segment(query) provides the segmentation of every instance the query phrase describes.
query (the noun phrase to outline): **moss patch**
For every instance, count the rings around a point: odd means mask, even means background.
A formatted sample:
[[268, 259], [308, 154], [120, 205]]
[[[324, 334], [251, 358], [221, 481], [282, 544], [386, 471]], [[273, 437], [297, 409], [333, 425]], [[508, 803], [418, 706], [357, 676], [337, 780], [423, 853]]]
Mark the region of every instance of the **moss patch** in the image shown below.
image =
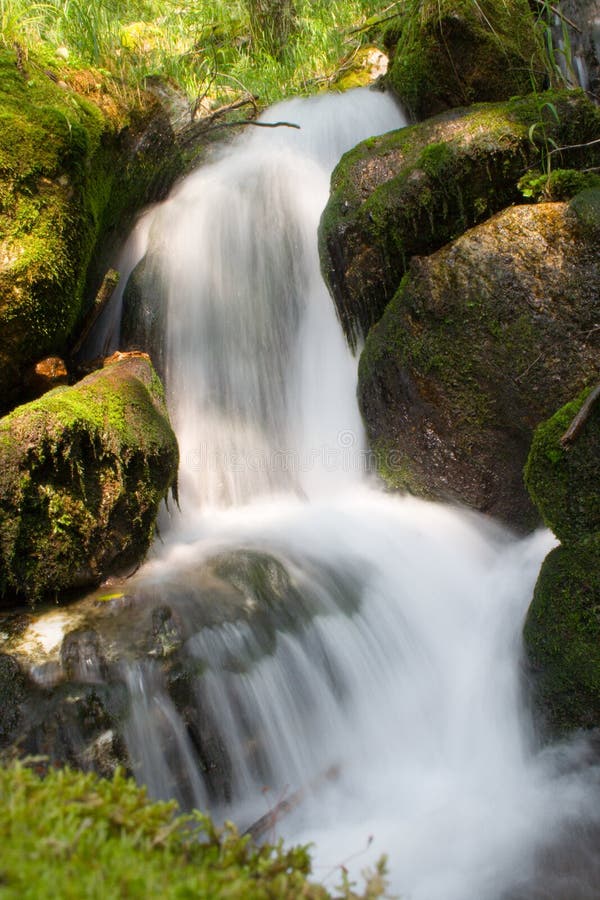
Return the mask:
[[387, 81], [414, 120], [421, 120], [447, 109], [482, 101], [497, 101], [528, 92], [535, 86], [541, 88], [545, 72], [545, 64], [533, 14], [526, 0], [481, 0], [477, 4], [467, 0], [439, 0], [429, 3], [407, 4], [392, 27], [395, 49]]
[[143, 556], [151, 539], [159, 504], [175, 481], [178, 461], [177, 441], [169, 425], [160, 384], [147, 358], [124, 359], [96, 372], [72, 388], [59, 387], [30, 404], [20, 407], [0, 422], [0, 595], [18, 594], [34, 602], [47, 593], [57, 597], [67, 589], [93, 583], [109, 571], [135, 563]]
[[[307, 847], [253, 846], [247, 838], [240, 838], [231, 825], [218, 831], [206, 815], [178, 816], [174, 803], [150, 803], [145, 792], [119, 772], [111, 781], [67, 770], [51, 771], [43, 779], [26, 767], [12, 766], [0, 770], [0, 838], [3, 850], [0, 871], [3, 898], [76, 897], [85, 900], [102, 897], [153, 898], [242, 898], [256, 900], [304, 898], [308, 900], [328, 900], [332, 895], [323, 887], [309, 882], [311, 863]], [[349, 886], [335, 893], [341, 898], [376, 898], [384, 894], [383, 866], [365, 884], [365, 893], [355, 893]]]

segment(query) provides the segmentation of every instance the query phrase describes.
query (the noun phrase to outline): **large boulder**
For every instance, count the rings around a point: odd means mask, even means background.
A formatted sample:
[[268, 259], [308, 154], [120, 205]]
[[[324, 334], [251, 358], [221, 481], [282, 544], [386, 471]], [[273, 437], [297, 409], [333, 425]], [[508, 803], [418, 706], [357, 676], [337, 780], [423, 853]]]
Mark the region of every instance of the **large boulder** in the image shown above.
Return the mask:
[[415, 11], [414, 4], [404, 4], [397, 18], [392, 21], [387, 38], [396, 45], [387, 80], [413, 120], [421, 120], [448, 109], [482, 101], [498, 101], [529, 92], [534, 86], [541, 90], [547, 67], [534, 15], [527, 0], [483, 0], [475, 4], [470, 0], [425, 0]]
[[0, 51], [0, 333], [0, 415], [24, 399], [22, 376], [41, 357], [65, 354], [84, 314], [87, 279], [92, 291], [103, 272], [93, 272], [90, 263], [99, 241], [123, 226], [124, 218], [148, 200], [162, 196], [182, 164], [168, 119], [152, 96], [115, 87], [100, 73], [83, 72], [45, 60], [42, 66], [33, 56], [6, 49]]
[[32, 403], [20, 407], [0, 421], [0, 595], [6, 604], [16, 595], [32, 602], [49, 595], [59, 599], [66, 591], [97, 582], [106, 573], [136, 564], [144, 555], [152, 538], [158, 506], [175, 482], [178, 463], [177, 441], [168, 421], [162, 387], [146, 355], [118, 358], [72, 387], [58, 387]]
[[529, 167], [539, 167], [554, 144], [567, 148], [561, 154], [561, 165], [582, 168], [600, 166], [600, 143], [585, 144], [600, 134], [600, 111], [579, 92], [564, 92], [452, 111], [420, 124], [365, 141], [343, 157], [332, 177], [332, 192], [320, 224], [320, 249], [323, 272], [331, 291], [342, 324], [351, 345], [377, 321], [399, 285], [413, 255], [428, 254], [522, 197], [516, 184]]
[[534, 428], [586, 385], [598, 379], [599, 361], [597, 324], [600, 318], [600, 263], [595, 230], [579, 217], [577, 199], [571, 203], [548, 203], [510, 208], [476, 227], [432, 256], [413, 259], [407, 275], [380, 322], [370, 331], [359, 365], [359, 399], [367, 430], [382, 472], [390, 484], [425, 496], [452, 500], [491, 514], [522, 530], [533, 526], [539, 518], [523, 485], [522, 474]]

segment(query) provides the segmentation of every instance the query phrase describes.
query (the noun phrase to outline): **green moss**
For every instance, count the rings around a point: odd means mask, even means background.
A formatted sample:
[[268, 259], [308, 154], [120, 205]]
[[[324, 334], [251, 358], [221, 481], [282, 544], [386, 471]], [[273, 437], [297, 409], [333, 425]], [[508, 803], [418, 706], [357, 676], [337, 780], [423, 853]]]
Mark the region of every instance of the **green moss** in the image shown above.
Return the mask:
[[564, 731], [579, 727], [599, 727], [600, 720], [600, 533], [587, 540], [554, 549], [543, 563], [525, 625], [524, 634], [529, 657], [535, 672], [534, 690], [536, 702], [553, 730]]
[[[156, 102], [120, 87], [118, 100], [116, 87], [97, 85], [95, 74], [67, 70], [56, 75], [32, 53], [19, 68], [15, 52], [0, 48], [0, 329], [4, 338], [0, 350], [0, 412], [6, 411], [19, 399], [22, 374], [28, 365], [48, 354], [63, 354], [81, 316], [93, 251], [108, 230], [170, 183], [180, 163], [166, 119], [158, 114]], [[149, 132], [142, 141], [139, 135], [144, 128]], [[85, 91], [93, 102], [76, 90]], [[76, 88], [68, 87], [63, 78]]]
[[540, 511], [546, 524], [563, 541], [578, 541], [600, 530], [600, 405], [596, 402], [580, 434], [568, 447], [562, 446], [561, 439], [590, 392], [587, 388], [578, 398], [562, 407], [558, 412], [536, 428], [524, 473], [525, 483], [532, 499]]
[[[238, 835], [232, 825], [218, 831], [206, 815], [180, 816], [172, 803], [150, 803], [144, 790], [118, 772], [111, 781], [67, 770], [50, 771], [43, 779], [29, 769], [16, 765], [0, 769], [0, 839], [3, 847], [0, 868], [0, 895], [7, 900], [28, 900], [49, 896], [87, 900], [103, 897], [154, 898], [242, 898], [254, 900], [305, 898], [309, 900], [326, 900], [332, 896], [324, 887], [309, 883], [311, 863], [307, 848], [257, 847]], [[382, 864], [367, 882], [364, 896], [343, 888], [340, 895], [347, 898], [376, 897], [383, 895]]]
[[60, 387], [18, 409], [0, 421], [0, 595], [16, 592], [34, 603], [46, 593], [55, 596], [70, 588], [93, 583], [108, 571], [132, 565], [143, 556], [151, 540], [159, 504], [175, 481], [178, 461], [177, 444], [169, 424], [161, 390], [156, 391], [156, 376], [147, 359], [126, 359], [92, 374], [74, 387]]

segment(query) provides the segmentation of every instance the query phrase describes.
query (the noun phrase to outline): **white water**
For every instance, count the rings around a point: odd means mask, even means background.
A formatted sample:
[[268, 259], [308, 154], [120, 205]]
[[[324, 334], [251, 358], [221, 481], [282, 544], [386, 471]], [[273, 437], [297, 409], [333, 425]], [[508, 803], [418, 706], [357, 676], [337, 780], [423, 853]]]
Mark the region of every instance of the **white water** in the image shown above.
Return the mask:
[[[227, 549], [264, 550], [282, 563], [299, 598], [270, 644], [250, 620], [202, 630], [187, 641], [184, 654], [207, 668], [194, 681], [195, 699], [225, 748], [231, 767], [231, 803], [214, 811], [247, 825], [296, 789], [304, 789], [304, 800], [293, 814], [276, 824], [275, 836], [316, 844], [316, 876], [336, 883], [343, 862], [354, 872], [387, 852], [392, 886], [406, 900], [494, 900], [505, 897], [594, 898], [598, 868], [593, 860], [571, 866], [569, 860], [583, 840], [572, 841], [574, 829], [591, 827], [598, 818], [597, 772], [583, 765], [584, 744], [538, 753], [520, 685], [521, 628], [539, 566], [552, 541], [546, 532], [519, 541], [477, 516], [407, 498], [386, 496], [369, 483], [355, 398], [356, 364], [347, 350], [319, 273], [315, 228], [328, 194], [329, 171], [341, 154], [365, 136], [402, 125], [401, 116], [386, 96], [361, 90], [350, 95], [289, 102], [271, 111], [268, 119], [297, 122], [302, 128], [248, 132], [215, 163], [188, 177], [153, 216], [148, 250], [168, 303], [168, 396], [182, 454], [181, 507], [142, 577], [158, 585], [191, 578], [202, 562]], [[133, 712], [126, 736], [140, 775], [158, 796], [187, 794], [196, 803], [205, 797], [193, 744], [155, 668], [127, 673]], [[539, 857], [542, 850], [568, 847], [556, 872]], [[332, 764], [340, 770], [336, 780], [322, 779]]]

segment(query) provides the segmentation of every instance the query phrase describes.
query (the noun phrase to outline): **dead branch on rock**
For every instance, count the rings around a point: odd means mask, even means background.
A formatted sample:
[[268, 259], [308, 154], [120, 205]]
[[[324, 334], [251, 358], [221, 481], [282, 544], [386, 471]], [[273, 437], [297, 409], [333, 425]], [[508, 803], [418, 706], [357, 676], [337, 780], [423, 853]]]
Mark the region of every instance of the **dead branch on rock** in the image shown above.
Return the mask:
[[600, 397], [600, 384], [598, 384], [590, 393], [573, 419], [569, 427], [565, 432], [560, 439], [561, 444], [566, 450], [574, 442], [580, 433], [587, 421], [595, 404]]
[[339, 775], [339, 769], [338, 765], [333, 765], [312, 782], [277, 802], [275, 806], [243, 832], [243, 836], [249, 836], [255, 841], [259, 840], [273, 830], [277, 822], [285, 815], [297, 807], [309, 792], [326, 780], [335, 780]]
[[100, 315], [110, 300], [119, 281], [120, 275], [116, 270], [111, 268], [106, 273], [103, 279], [92, 306], [85, 317], [79, 336], [77, 340], [71, 349], [70, 356], [73, 357], [78, 353]]

